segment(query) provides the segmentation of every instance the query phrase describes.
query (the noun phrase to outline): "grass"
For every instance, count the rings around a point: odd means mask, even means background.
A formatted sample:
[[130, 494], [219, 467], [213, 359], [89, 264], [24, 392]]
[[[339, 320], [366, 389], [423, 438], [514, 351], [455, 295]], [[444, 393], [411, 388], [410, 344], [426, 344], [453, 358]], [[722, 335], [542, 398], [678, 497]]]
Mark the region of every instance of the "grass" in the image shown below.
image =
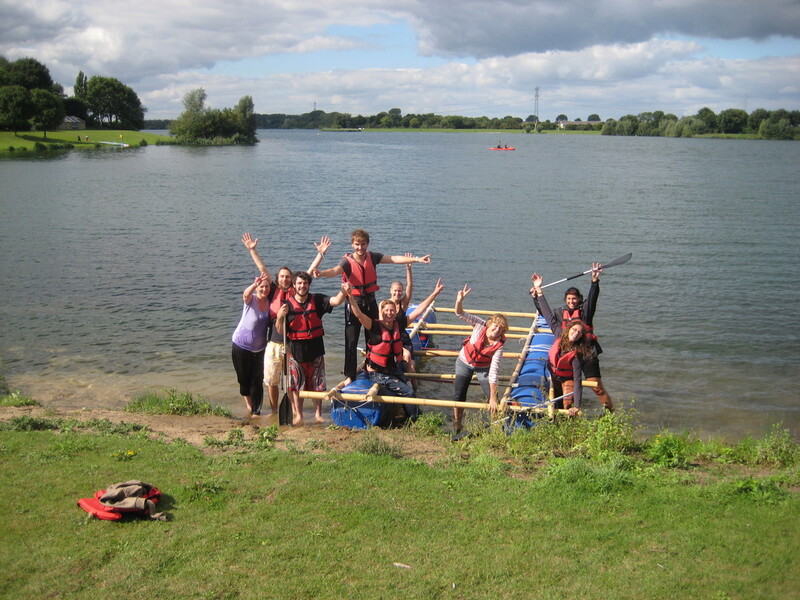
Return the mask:
[[[453, 451], [460, 456], [437, 468], [398, 458], [376, 439], [392, 432], [364, 432], [365, 448], [351, 454], [281, 452], [266, 446], [211, 457], [184, 443], [166, 443], [121, 433], [91, 434], [71, 429], [0, 430], [0, 481], [5, 491], [6, 509], [0, 515], [6, 551], [0, 554], [0, 584], [6, 597], [86, 598], [123, 584], [128, 594], [186, 598], [529, 598], [566, 599], [703, 598], [748, 599], [792, 597], [800, 582], [795, 565], [800, 551], [800, 504], [792, 471], [714, 477], [701, 483], [683, 478], [683, 473], [638, 460], [593, 460], [580, 456], [547, 459], [531, 476], [524, 476], [498, 449], [477, 452], [475, 440]], [[92, 520], [74, 504], [101, 487], [129, 479], [142, 479], [159, 487], [165, 495], [159, 507], [173, 516], [169, 523], [132, 519], [117, 523]]]
[[[147, 428], [130, 423], [21, 416], [0, 426], [0, 480], [8, 507], [0, 514], [5, 550], [0, 556], [0, 585], [6, 597], [81, 598], [99, 595], [122, 583], [133, 596], [151, 593], [177, 598], [504, 598], [591, 599], [685, 598], [750, 599], [792, 597], [800, 585], [796, 564], [800, 555], [800, 454], [788, 431], [777, 425], [762, 439], [749, 438], [732, 446], [721, 440], [700, 441], [688, 433], [663, 432], [651, 440], [636, 441], [634, 413], [621, 411], [595, 420], [564, 420], [506, 434], [501, 427], [467, 422], [474, 435], [449, 446], [436, 466], [400, 458], [409, 432], [423, 441], [442, 436], [440, 418], [426, 415], [404, 431], [364, 430], [354, 453], [331, 452], [323, 440], [308, 439], [304, 448], [275, 449], [282, 432], [275, 426], [265, 427], [257, 438], [246, 442], [241, 428], [234, 425], [225, 440], [206, 439], [207, 446], [234, 446], [235, 452], [205, 454], [184, 442], [152, 439]], [[131, 519], [116, 523], [93, 520], [74, 503], [115, 482], [138, 478], [158, 486], [165, 494], [159, 509], [171, 513], [170, 523]], [[203, 402], [173, 391], [143, 395], [131, 404], [139, 410], [207, 414]]]
[[123, 409], [128, 412], [137, 413], [171, 415], [210, 415], [230, 417], [231, 413], [228, 409], [213, 406], [209, 403], [201, 399], [195, 399], [190, 392], [179, 393], [174, 389], [168, 389], [163, 392], [148, 392], [140, 395], [126, 405]]
[[[123, 130], [106, 130], [61, 131], [48, 131], [45, 138], [44, 132], [20, 132], [16, 135], [12, 132], [0, 132], [0, 156], [7, 157], [23, 156], [30, 152], [73, 149], [80, 150], [110, 149], [114, 147], [98, 142], [126, 143], [133, 147], [138, 146], [165, 144], [174, 144], [175, 140], [168, 136], [142, 132]], [[89, 142], [85, 141], [85, 136], [89, 136]], [[77, 141], [79, 135], [82, 141]]]

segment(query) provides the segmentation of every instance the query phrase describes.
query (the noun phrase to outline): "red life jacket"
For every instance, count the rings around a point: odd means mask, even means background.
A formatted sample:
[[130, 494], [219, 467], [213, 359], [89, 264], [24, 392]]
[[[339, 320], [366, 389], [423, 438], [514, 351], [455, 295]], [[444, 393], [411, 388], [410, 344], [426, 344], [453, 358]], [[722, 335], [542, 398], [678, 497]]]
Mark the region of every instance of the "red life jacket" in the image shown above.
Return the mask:
[[490, 365], [492, 358], [496, 351], [502, 347], [505, 341], [504, 335], [496, 342], [489, 346], [486, 345], [486, 328], [483, 327], [478, 336], [476, 346], [470, 342], [470, 338], [466, 338], [463, 342], [468, 364], [475, 368], [485, 368]]
[[270, 320], [273, 321], [276, 317], [277, 313], [280, 308], [289, 297], [294, 295], [295, 291], [293, 287], [291, 287], [285, 291], [278, 287], [276, 287], [271, 301], [269, 306], [270, 316]]
[[344, 257], [350, 265], [351, 271], [349, 278], [343, 271], [342, 276], [342, 281], [351, 283], [352, 289], [352, 293], [356, 296], [361, 296], [370, 293], [374, 293], [380, 289], [377, 283], [377, 276], [371, 253], [367, 252], [364, 264], [363, 266], [356, 261], [351, 253], [347, 253]]
[[324, 333], [322, 321], [317, 312], [314, 297], [309, 293], [308, 300], [304, 306], [297, 301], [294, 295], [289, 296], [288, 301], [289, 307], [287, 337], [291, 340], [307, 340], [322, 337]]
[[583, 321], [585, 334], [589, 341], [595, 341], [599, 338], [593, 333], [593, 326], [584, 321], [581, 314], [581, 308], [579, 307], [571, 311], [568, 307], [562, 307], [562, 327], [568, 327], [567, 324], [573, 321]]
[[368, 349], [367, 358], [368, 362], [380, 368], [385, 368], [389, 365], [389, 360], [393, 355], [396, 365], [403, 361], [403, 354], [402, 333], [396, 320], [393, 329], [389, 330], [381, 323], [381, 342], [377, 344], [371, 344]]
[[555, 377], [567, 379], [572, 379], [574, 376], [572, 362], [578, 352], [574, 350], [564, 353], [560, 352], [560, 343], [557, 338], [550, 349], [548, 354], [549, 364], [552, 373]]

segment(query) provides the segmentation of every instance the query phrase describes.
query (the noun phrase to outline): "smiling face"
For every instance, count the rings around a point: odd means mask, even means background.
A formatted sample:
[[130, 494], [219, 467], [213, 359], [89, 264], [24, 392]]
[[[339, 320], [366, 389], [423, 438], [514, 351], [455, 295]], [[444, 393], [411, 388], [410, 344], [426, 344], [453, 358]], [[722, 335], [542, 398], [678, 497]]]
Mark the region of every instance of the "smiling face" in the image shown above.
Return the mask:
[[256, 296], [259, 300], [263, 300], [267, 298], [270, 287], [266, 281], [263, 281], [255, 288]]
[[390, 298], [397, 303], [403, 300], [404, 294], [404, 288], [402, 283], [396, 281], [391, 284], [390, 289]]
[[360, 258], [365, 257], [369, 243], [369, 242], [363, 238], [355, 237], [352, 240], [351, 245], [353, 249], [353, 253]]
[[581, 297], [574, 294], [568, 294], [565, 298], [565, 302], [567, 306], [570, 310], [573, 310], [579, 306], [581, 302]]
[[292, 281], [292, 273], [287, 267], [282, 267], [277, 274], [277, 284], [279, 288], [283, 290], [287, 290], [291, 287]]
[[305, 297], [309, 292], [310, 282], [304, 278], [297, 276], [294, 281], [294, 286], [296, 294], [301, 297]]
[[397, 307], [394, 301], [390, 300], [384, 300], [380, 305], [379, 309], [380, 313], [381, 320], [390, 324], [395, 320], [397, 313]]
[[576, 323], [571, 325], [568, 331], [568, 338], [569, 342], [573, 344], [579, 342], [583, 338], [584, 334], [584, 325], [581, 323]]

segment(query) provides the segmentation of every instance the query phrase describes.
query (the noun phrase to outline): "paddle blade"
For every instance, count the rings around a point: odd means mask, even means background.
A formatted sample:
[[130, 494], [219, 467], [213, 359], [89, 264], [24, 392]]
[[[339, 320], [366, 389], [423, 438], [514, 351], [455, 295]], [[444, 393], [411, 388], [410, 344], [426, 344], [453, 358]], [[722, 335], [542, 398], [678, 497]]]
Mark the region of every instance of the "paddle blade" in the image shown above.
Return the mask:
[[279, 425], [292, 425], [293, 413], [288, 393], [284, 393], [279, 405]]
[[612, 261], [608, 263], [603, 264], [600, 266], [604, 269], [614, 266], [620, 265], [625, 263], [629, 261], [632, 257], [632, 253], [629, 253]]

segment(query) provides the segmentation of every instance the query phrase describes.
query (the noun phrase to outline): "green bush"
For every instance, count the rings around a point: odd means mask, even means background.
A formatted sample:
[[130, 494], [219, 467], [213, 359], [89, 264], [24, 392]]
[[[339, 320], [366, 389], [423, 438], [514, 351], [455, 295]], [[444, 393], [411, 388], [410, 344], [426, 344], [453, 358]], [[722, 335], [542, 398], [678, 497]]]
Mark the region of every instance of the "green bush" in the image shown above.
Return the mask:
[[125, 411], [137, 413], [181, 415], [211, 415], [231, 417], [230, 411], [221, 407], [215, 407], [203, 400], [195, 400], [189, 392], [179, 394], [175, 389], [168, 389], [161, 393], [147, 393], [137, 397], [124, 407]]
[[688, 467], [692, 453], [692, 446], [688, 434], [678, 435], [668, 432], [661, 432], [646, 447], [645, 452], [647, 457], [657, 465], [670, 468], [684, 468]]

